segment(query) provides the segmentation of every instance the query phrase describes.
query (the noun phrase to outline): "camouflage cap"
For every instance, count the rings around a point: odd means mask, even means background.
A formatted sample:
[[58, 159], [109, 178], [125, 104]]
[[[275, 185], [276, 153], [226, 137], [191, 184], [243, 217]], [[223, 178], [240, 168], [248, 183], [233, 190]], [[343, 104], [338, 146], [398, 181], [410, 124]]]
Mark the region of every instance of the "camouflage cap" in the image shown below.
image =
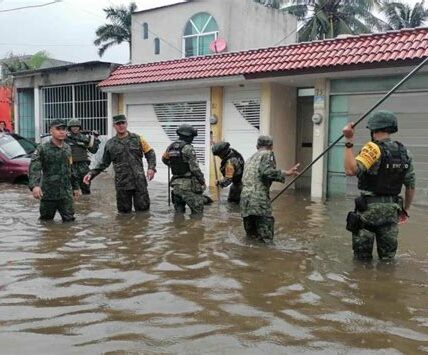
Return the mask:
[[389, 111], [381, 111], [376, 112], [368, 119], [367, 128], [373, 131], [380, 130], [384, 130], [390, 133], [394, 133], [398, 131], [397, 118], [395, 114]]
[[76, 119], [73, 119], [69, 120], [67, 127], [68, 125], [69, 129], [71, 127], [80, 127], [80, 128], [82, 127], [81, 124], [80, 120]]
[[126, 116], [122, 114], [118, 115], [113, 116], [113, 123], [115, 124], [121, 122], [126, 122], [127, 120]]
[[257, 141], [257, 146], [260, 147], [269, 147], [273, 145], [273, 139], [271, 136], [263, 135], [261, 137], [260, 135]]
[[49, 128], [66, 127], [67, 127], [67, 125], [64, 120], [60, 119], [56, 119], [52, 120], [49, 124]]
[[212, 151], [214, 155], [222, 155], [220, 154], [225, 153], [229, 150], [230, 146], [230, 143], [226, 142], [218, 142], [212, 146]]

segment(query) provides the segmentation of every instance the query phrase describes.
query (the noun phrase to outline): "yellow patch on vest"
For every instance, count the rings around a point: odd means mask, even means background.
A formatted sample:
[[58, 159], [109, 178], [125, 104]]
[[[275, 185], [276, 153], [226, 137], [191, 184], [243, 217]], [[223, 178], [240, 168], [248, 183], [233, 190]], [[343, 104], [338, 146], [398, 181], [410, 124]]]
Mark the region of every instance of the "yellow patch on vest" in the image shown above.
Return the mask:
[[233, 178], [234, 172], [235, 172], [234, 165], [232, 163], [228, 162], [227, 164], [226, 162], [225, 171], [225, 177], [228, 178]]
[[71, 156], [69, 158], [69, 164], [72, 165], [73, 164], [73, 160]]
[[152, 148], [143, 137], [140, 137], [140, 140], [143, 152], [146, 153], [153, 149]]
[[356, 158], [356, 160], [362, 163], [366, 168], [366, 169], [370, 169], [379, 159], [381, 156], [381, 151], [378, 145], [372, 142], [369, 142], [362, 148], [359, 154]]

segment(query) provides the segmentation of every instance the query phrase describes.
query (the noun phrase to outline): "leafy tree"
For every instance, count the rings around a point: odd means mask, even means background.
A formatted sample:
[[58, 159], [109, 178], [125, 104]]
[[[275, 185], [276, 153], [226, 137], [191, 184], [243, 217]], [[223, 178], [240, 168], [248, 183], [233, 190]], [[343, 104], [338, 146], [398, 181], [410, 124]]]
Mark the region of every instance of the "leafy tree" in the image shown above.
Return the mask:
[[99, 46], [98, 51], [99, 56], [101, 57], [107, 49], [114, 45], [120, 44], [124, 42], [127, 42], [129, 46], [129, 57], [131, 60], [131, 21], [132, 13], [136, 10], [137, 6], [135, 2], [131, 2], [127, 7], [123, 5], [115, 7], [113, 6], [103, 9], [106, 15], [106, 19], [111, 21], [110, 22], [99, 27], [96, 31], [97, 38], [94, 42], [95, 46]]
[[282, 5], [283, 1], [267, 0], [254, 0], [264, 5], [273, 7], [291, 14], [297, 17], [298, 21], [302, 24], [298, 32], [298, 37], [299, 41], [310, 41], [336, 37], [341, 34], [352, 34], [369, 33], [373, 30], [378, 30], [380, 31], [385, 29], [385, 23], [373, 15], [372, 11], [375, 6], [379, 4], [379, 0], [293, 0], [287, 1], [288, 5]]
[[425, 6], [424, 0], [415, 4], [413, 8], [409, 5], [398, 1], [388, 1], [384, 0], [382, 3], [380, 10], [387, 20], [388, 29], [398, 30], [404, 28], [412, 28], [419, 27], [424, 25], [428, 18], [428, 10]]
[[49, 58], [49, 54], [45, 51], [40, 51], [32, 55], [18, 55], [11, 53], [5, 58], [1, 62], [4, 72], [5, 76], [9, 74], [27, 70], [32, 70], [40, 68], [46, 59], [47, 60]]

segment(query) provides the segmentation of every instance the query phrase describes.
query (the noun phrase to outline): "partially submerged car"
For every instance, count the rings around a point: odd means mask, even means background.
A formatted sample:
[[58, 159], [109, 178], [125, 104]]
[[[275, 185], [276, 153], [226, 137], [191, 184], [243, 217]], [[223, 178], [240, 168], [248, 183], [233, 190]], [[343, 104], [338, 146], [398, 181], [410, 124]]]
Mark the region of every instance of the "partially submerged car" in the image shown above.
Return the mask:
[[36, 144], [29, 140], [17, 134], [0, 133], [0, 181], [5, 181], [15, 183], [28, 183], [28, 172], [31, 154], [36, 150]]

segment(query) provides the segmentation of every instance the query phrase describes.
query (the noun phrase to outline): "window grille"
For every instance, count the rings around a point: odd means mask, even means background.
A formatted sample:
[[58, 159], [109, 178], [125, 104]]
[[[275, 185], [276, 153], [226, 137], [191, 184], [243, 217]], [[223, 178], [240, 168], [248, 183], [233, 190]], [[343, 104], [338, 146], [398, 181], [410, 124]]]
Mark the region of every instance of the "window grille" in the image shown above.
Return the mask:
[[260, 129], [260, 99], [247, 99], [245, 100], [233, 101], [233, 105], [242, 116], [255, 128]]
[[176, 129], [183, 124], [188, 124], [194, 127], [198, 132], [198, 136], [194, 139], [193, 144], [195, 148], [199, 164], [205, 165], [206, 135], [206, 123], [207, 105], [206, 101], [196, 101], [194, 102], [164, 103], [153, 105], [155, 113], [159, 122], [161, 123], [163, 129], [171, 141], [176, 141], [177, 139]]
[[52, 119], [62, 119], [67, 121], [73, 118], [79, 119], [82, 125], [82, 129], [87, 130], [96, 130], [102, 135], [107, 135], [107, 94], [100, 91], [97, 87], [97, 83], [85, 83], [81, 84], [76, 84], [41, 88], [42, 114], [42, 120], [41, 133], [47, 133], [49, 129], [49, 124]]

